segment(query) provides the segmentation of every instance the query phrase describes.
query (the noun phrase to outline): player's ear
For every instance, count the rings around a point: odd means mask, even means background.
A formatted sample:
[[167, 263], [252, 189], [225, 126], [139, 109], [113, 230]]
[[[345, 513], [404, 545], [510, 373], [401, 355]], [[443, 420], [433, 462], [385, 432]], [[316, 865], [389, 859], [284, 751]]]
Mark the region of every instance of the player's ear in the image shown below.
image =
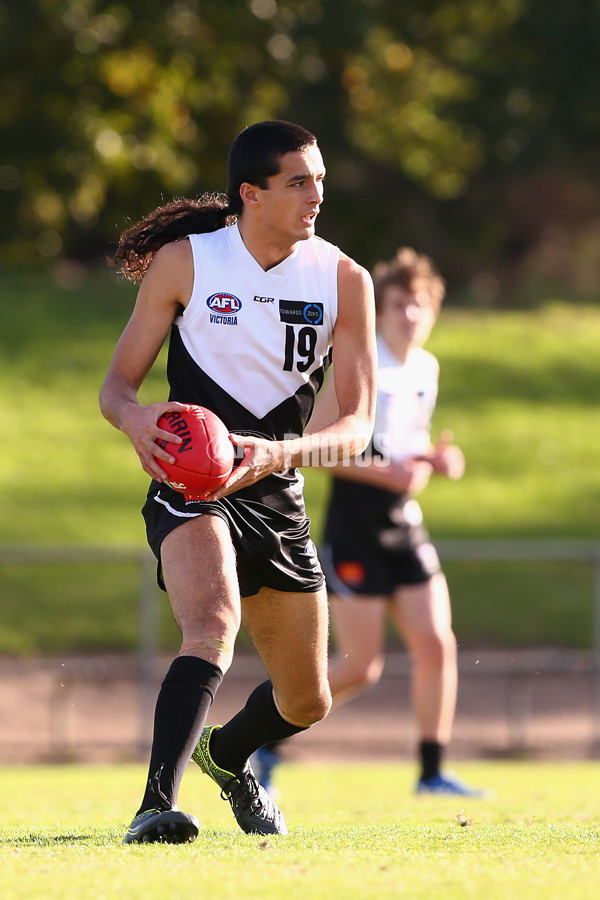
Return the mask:
[[244, 204], [252, 206], [259, 202], [259, 189], [247, 182], [244, 182], [240, 187], [240, 196]]

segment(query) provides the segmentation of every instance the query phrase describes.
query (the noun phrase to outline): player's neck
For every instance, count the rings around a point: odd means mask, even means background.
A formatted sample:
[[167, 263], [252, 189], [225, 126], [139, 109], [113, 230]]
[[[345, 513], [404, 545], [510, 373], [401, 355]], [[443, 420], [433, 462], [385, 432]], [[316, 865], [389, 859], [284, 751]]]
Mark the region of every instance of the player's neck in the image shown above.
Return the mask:
[[404, 364], [408, 358], [411, 352], [414, 348], [414, 345], [398, 339], [394, 340], [391, 336], [384, 334], [380, 332], [380, 336], [390, 352], [400, 364]]
[[284, 236], [276, 235], [266, 229], [261, 228], [238, 219], [239, 232], [246, 248], [264, 270], [268, 271], [281, 263], [294, 252], [297, 243], [291, 243]]

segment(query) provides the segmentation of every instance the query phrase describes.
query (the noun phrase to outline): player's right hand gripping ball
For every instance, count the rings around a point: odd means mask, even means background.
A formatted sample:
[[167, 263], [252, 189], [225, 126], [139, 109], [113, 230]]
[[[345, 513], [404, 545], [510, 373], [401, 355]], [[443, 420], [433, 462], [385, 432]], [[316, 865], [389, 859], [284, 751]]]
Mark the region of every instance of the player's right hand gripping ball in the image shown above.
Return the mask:
[[234, 461], [234, 448], [229, 438], [229, 432], [221, 419], [209, 410], [201, 406], [190, 406], [188, 410], [168, 412], [159, 418], [158, 427], [180, 437], [181, 444], [158, 439], [158, 444], [175, 458], [175, 463], [171, 464], [163, 460], [158, 461], [168, 476], [168, 484], [175, 490], [185, 494], [187, 499], [203, 499], [205, 495], [218, 489], [227, 479], [231, 473]]

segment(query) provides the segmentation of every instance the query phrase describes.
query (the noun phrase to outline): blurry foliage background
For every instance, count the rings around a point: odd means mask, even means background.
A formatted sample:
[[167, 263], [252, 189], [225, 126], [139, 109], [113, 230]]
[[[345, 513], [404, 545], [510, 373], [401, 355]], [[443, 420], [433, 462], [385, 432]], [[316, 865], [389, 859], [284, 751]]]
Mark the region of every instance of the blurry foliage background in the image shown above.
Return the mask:
[[318, 231], [369, 267], [407, 242], [433, 255], [449, 282], [453, 299], [476, 304], [501, 305], [525, 303], [545, 285], [564, 285], [572, 295], [595, 299], [600, 269], [596, 245], [600, 236], [600, 3], [596, 0], [260, 0], [130, 0], [23, 0], [0, 3], [0, 198], [0, 255], [5, 264], [51, 263], [58, 280], [67, 283], [77, 270], [72, 264], [99, 260], [124, 226], [172, 197], [225, 188], [225, 158], [234, 135], [246, 125], [266, 117], [296, 120], [317, 134], [328, 168], [328, 188]]
[[[279, 117], [299, 122], [316, 133], [328, 168], [326, 196], [317, 231], [368, 267], [408, 243], [432, 256], [449, 282], [447, 306], [462, 304], [475, 308], [445, 310], [430, 345], [441, 361], [442, 379], [435, 429], [451, 426], [468, 459], [467, 475], [459, 487], [439, 479], [422, 500], [434, 537], [597, 538], [600, 518], [595, 409], [599, 375], [600, 183], [600, 0], [103, 0], [0, 0], [0, 264], [0, 408], [7, 422], [19, 420], [19, 438], [0, 447], [1, 543], [139, 544], [144, 538], [138, 510], [148, 483], [127, 441], [100, 419], [96, 392], [134, 299], [135, 289], [97, 269], [121, 230], [169, 198], [225, 189], [227, 152], [236, 133], [256, 120]], [[0, 651], [23, 653], [134, 647], [136, 571], [4, 565]], [[593, 571], [569, 564], [492, 566], [448, 565], [457, 630], [462, 640], [589, 647]], [[307, 501], [319, 536], [327, 488], [327, 473], [307, 471]], [[143, 386], [142, 402], [165, 395], [162, 361]]]

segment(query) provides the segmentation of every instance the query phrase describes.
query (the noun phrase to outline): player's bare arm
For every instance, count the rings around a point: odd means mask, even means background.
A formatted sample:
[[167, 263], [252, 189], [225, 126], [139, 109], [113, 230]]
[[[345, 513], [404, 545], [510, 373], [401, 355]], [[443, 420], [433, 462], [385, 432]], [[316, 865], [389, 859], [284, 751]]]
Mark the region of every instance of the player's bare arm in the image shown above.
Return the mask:
[[368, 446], [373, 430], [376, 388], [376, 369], [375, 314], [372, 282], [369, 274], [353, 260], [341, 253], [338, 274], [338, 314], [334, 335], [334, 352], [333, 383], [338, 412], [337, 418], [295, 441], [286, 442], [285, 452], [292, 457], [292, 465], [307, 464], [307, 456], [316, 466], [338, 459], [357, 456]]
[[153, 478], [162, 481], [166, 477], [158, 460], [173, 461], [171, 455], [156, 444], [157, 437], [173, 441], [173, 436], [158, 427], [157, 421], [164, 412], [187, 408], [184, 404], [168, 401], [141, 406], [138, 401], [138, 391], [155, 360], [168, 334], [173, 321], [181, 307], [187, 305], [191, 291], [193, 272], [191, 253], [188, 240], [165, 245], [157, 252], [141, 284], [133, 313], [119, 340], [100, 392], [100, 404], [102, 412], [109, 422], [128, 436], [137, 452], [144, 471]]

